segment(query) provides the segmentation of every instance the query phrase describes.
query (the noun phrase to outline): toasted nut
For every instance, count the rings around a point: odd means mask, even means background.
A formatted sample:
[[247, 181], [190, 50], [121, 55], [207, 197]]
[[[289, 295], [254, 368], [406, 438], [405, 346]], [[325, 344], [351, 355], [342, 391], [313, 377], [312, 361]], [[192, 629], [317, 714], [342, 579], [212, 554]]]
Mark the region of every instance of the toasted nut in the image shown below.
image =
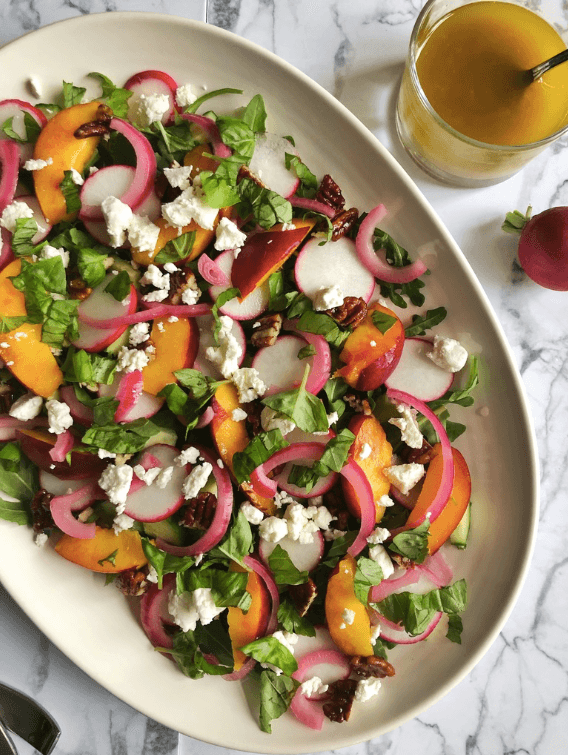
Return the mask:
[[314, 582], [310, 577], [306, 583], [295, 585], [290, 585], [288, 589], [291, 599], [300, 617], [302, 617], [306, 615], [311, 605], [317, 596], [317, 588]]
[[107, 122], [101, 121], [93, 121], [81, 125], [74, 133], [74, 137], [78, 139], [83, 139], [95, 136], [102, 136], [110, 133], [110, 128]]
[[68, 281], [67, 288], [71, 299], [78, 300], [84, 300], [92, 293], [92, 289], [82, 278], [78, 277]]
[[348, 210], [344, 210], [335, 215], [331, 221], [333, 229], [332, 234], [332, 241], [335, 241], [344, 236], [349, 232], [358, 219], [359, 215], [357, 208], [351, 208]]
[[146, 570], [131, 568], [119, 573], [116, 578], [115, 583], [116, 587], [125, 595], [131, 597], [138, 597], [144, 594], [148, 590], [149, 586]]
[[35, 534], [39, 534], [43, 533], [48, 534], [55, 525], [50, 508], [50, 503], [54, 496], [41, 487], [35, 495], [31, 502], [30, 506], [32, 514], [33, 526], [33, 530]]
[[253, 326], [253, 332], [251, 338], [251, 342], [253, 346], [258, 348], [267, 347], [274, 345], [281, 330], [282, 326], [283, 318], [281, 314], [278, 313], [266, 316], [258, 320]]
[[175, 305], [182, 303], [182, 293], [188, 288], [196, 288], [196, 279], [194, 273], [188, 268], [180, 268], [175, 272], [170, 274], [170, 286], [167, 298], [165, 299], [164, 303]]
[[194, 498], [188, 500], [183, 517], [182, 524], [187, 527], [197, 529], [206, 530], [210, 527], [217, 505], [217, 499], [215, 495], [209, 492], [201, 492]]
[[237, 178], [237, 183], [245, 179], [249, 179], [253, 182], [258, 186], [262, 188], [268, 188], [261, 180], [260, 178], [250, 171], [249, 167], [242, 165], [239, 170]]
[[374, 656], [362, 657], [364, 656], [353, 656], [350, 661], [352, 673], [359, 678], [381, 678], [390, 677], [395, 675], [394, 667], [386, 660], [380, 657]]
[[323, 713], [332, 721], [340, 723], [349, 719], [358, 682], [351, 679], [338, 680], [329, 685], [328, 692], [330, 699], [323, 704]]
[[349, 326], [353, 328], [357, 327], [365, 318], [367, 314], [367, 306], [365, 301], [361, 298], [348, 296], [344, 300], [340, 306], [325, 310], [325, 313], [332, 317], [335, 321], [345, 327]]
[[401, 455], [406, 463], [418, 463], [424, 465], [429, 463], [433, 457], [433, 448], [424, 437], [421, 448], [415, 449], [409, 447], [404, 450]]
[[323, 178], [316, 194], [315, 199], [320, 202], [324, 203], [333, 208], [339, 211], [343, 210], [345, 204], [345, 200], [339, 187], [329, 174], [325, 174]]

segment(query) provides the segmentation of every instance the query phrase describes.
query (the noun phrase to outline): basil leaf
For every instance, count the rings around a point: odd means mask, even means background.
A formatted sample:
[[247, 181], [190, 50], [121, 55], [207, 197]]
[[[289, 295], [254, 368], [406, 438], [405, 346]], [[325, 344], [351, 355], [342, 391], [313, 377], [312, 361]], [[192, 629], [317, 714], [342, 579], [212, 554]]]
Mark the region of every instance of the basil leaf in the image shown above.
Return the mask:
[[[10, 442], [0, 446], [0, 491], [6, 495], [26, 504], [30, 503], [39, 488], [37, 467], [22, 454], [18, 444]], [[8, 507], [12, 506], [8, 503]]]
[[344, 535], [339, 537], [332, 541], [331, 546], [327, 554], [320, 564], [333, 569], [342, 557], [346, 555], [348, 549], [354, 542], [357, 536], [357, 532], [353, 531], [348, 531]]
[[161, 590], [163, 586], [163, 577], [169, 573], [182, 573], [194, 565], [195, 559], [189, 556], [181, 557], [175, 556], [160, 549], [156, 546], [148, 539], [143, 537], [141, 540], [143, 550], [146, 557], [157, 573], [158, 577], [158, 586]]
[[253, 131], [247, 123], [240, 119], [228, 116], [220, 116], [217, 120], [217, 126], [218, 126], [222, 141], [238, 155], [250, 160], [254, 152], [255, 146], [255, 136]]
[[280, 669], [289, 676], [296, 671], [298, 667], [297, 662], [294, 656], [279, 640], [272, 636], [266, 636], [253, 641], [245, 645], [240, 648], [243, 653], [253, 658], [260, 663], [270, 663]]
[[67, 108], [81, 103], [86, 92], [85, 88], [75, 86], [71, 83], [63, 81], [63, 91], [62, 95], [63, 107]]
[[181, 671], [187, 676], [193, 679], [198, 679], [203, 677], [205, 673], [212, 675], [222, 675], [230, 672], [233, 668], [209, 663], [204, 657], [197, 642], [196, 632], [189, 631], [184, 633], [180, 632], [173, 637], [173, 649], [161, 648], [156, 649], [172, 655]]
[[66, 299], [53, 301], [43, 322], [41, 340], [45, 343], [55, 348], [61, 348], [66, 335], [70, 340], [75, 340], [79, 335], [77, 317], [77, 310], [80, 303], [79, 300], [73, 300]]
[[214, 568], [193, 570], [184, 572], [182, 576], [185, 589], [190, 593], [199, 588], [209, 588], [214, 602], [218, 607], [235, 606], [247, 611], [250, 606], [252, 598], [246, 589], [249, 574], [245, 572], [229, 572]]
[[425, 519], [423, 523], [416, 528], [404, 531], [395, 536], [388, 547], [389, 549], [414, 561], [419, 564], [423, 563], [428, 554], [428, 536], [430, 524], [429, 520]]
[[449, 614], [448, 630], [446, 636], [449, 640], [458, 644], [461, 644], [461, 635], [463, 631], [463, 623], [462, 619], [459, 615], [455, 614]]
[[371, 315], [374, 326], [383, 334], [384, 334], [397, 322], [397, 318], [386, 313], [381, 312], [374, 310]]
[[232, 459], [233, 471], [235, 478], [239, 484], [249, 480], [251, 472], [261, 464], [265, 462], [275, 453], [279, 450], [288, 446], [289, 444], [282, 436], [279, 428], [266, 432], [262, 432], [255, 436], [243, 450], [234, 454]]
[[271, 721], [276, 719], [286, 712], [297, 689], [301, 685], [295, 680], [282, 674], [278, 675], [270, 669], [262, 671], [260, 678], [260, 705], [259, 724], [262, 731], [269, 734], [272, 732], [271, 725]]
[[232, 525], [220, 543], [213, 549], [209, 553], [210, 557], [224, 557], [242, 564], [244, 557], [252, 552], [254, 543], [250, 524], [240, 509], [233, 521]]
[[133, 92], [129, 90], [116, 87], [110, 79], [101, 73], [91, 72], [87, 76], [97, 79], [101, 85], [102, 93], [102, 98], [106, 100], [107, 105], [112, 109], [114, 115], [121, 118], [125, 118], [128, 113], [128, 99], [132, 96]]
[[285, 598], [281, 600], [277, 615], [278, 623], [283, 627], [285, 631], [305, 636], [316, 637], [315, 627], [305, 617], [301, 617], [292, 603], [289, 599]]
[[306, 391], [305, 387], [309, 372], [309, 366], [307, 364], [300, 388], [279, 393], [263, 399], [262, 403], [292, 420], [302, 431], [310, 433], [327, 431], [329, 427], [325, 408], [321, 399]]
[[171, 240], [159, 251], [154, 260], [154, 263], [160, 265], [170, 262], [175, 263], [188, 257], [192, 251], [196, 235], [196, 231], [189, 231]]
[[308, 571], [301, 571], [293, 564], [288, 553], [278, 543], [268, 558], [269, 566], [273, 574], [276, 584], [281, 585], [297, 585], [306, 583], [309, 578]]
[[182, 385], [190, 390], [193, 398], [200, 399], [206, 396], [211, 397], [220, 385], [226, 384], [229, 381], [223, 380], [217, 381], [205, 375], [198, 370], [188, 368], [184, 368], [174, 372], [174, 375], [181, 385]]
[[297, 358], [301, 360], [305, 359], [316, 354], [316, 349], [312, 344], [308, 344], [308, 345], [300, 349], [298, 353]]
[[307, 198], [313, 198], [317, 191], [318, 185], [318, 181], [316, 177], [299, 158], [298, 156], [289, 153], [285, 153], [285, 166], [289, 170], [293, 169], [300, 181], [300, 186], [296, 193], [299, 196]]
[[211, 313], [215, 321], [214, 336], [215, 343], [218, 345], [218, 334], [221, 327], [221, 323], [219, 313], [219, 309], [229, 301], [241, 295], [238, 288], [234, 287], [222, 292], [217, 298], [211, 309]]
[[445, 426], [445, 431], [451, 444], [466, 431], [466, 427], [464, 424], [447, 420], [446, 419]]
[[246, 107], [242, 116], [242, 119], [245, 123], [253, 132], [257, 133], [266, 131], [266, 121], [267, 115], [263, 98], [260, 94], [255, 94]]
[[30, 525], [32, 522], [32, 517], [26, 506], [21, 501], [11, 502], [0, 499], [0, 519], [15, 523], [19, 525]]
[[373, 653], [376, 657], [380, 657], [387, 660], [387, 651], [396, 647], [396, 643], [393, 643], [386, 641], [380, 639], [377, 639], [373, 645]]
[[231, 183], [217, 171], [214, 173], [210, 171], [204, 171], [199, 175], [201, 176], [202, 186], [208, 205], [215, 208], [219, 208], [232, 206], [239, 202], [240, 196], [232, 183]]
[[142, 130], [152, 142], [155, 150], [160, 155], [161, 161], [158, 161], [159, 167], [169, 167], [174, 160], [182, 164], [187, 152], [192, 150], [197, 143], [191, 132], [190, 123], [177, 117], [174, 125], [165, 127], [160, 121], [154, 123], [148, 128]]
[[22, 324], [27, 321], [27, 316], [7, 317], [0, 316], [0, 334], [7, 333], [18, 328]]
[[24, 137], [20, 136], [13, 128], [13, 116], [7, 119], [2, 125], [0, 129], [7, 137], [19, 143], [35, 143], [42, 128], [29, 112], [24, 111], [23, 119], [24, 131]]
[[80, 248], [77, 253], [77, 267], [81, 277], [89, 287], [95, 287], [101, 283], [106, 276], [106, 272], [105, 261], [108, 255], [91, 248]]
[[405, 335], [407, 338], [424, 335], [427, 329], [429, 329], [441, 323], [447, 315], [447, 310], [443, 307], [439, 307], [432, 310], [428, 310], [425, 315], [413, 315], [412, 320], [412, 324], [405, 328]]
[[277, 223], [291, 222], [293, 214], [290, 202], [271, 190], [259, 186], [250, 179], [244, 179], [237, 185], [241, 200], [237, 206], [237, 210], [242, 219], [252, 215], [254, 220], [263, 228], [267, 230]]
[[124, 301], [130, 292], [131, 282], [129, 275], [125, 270], [121, 270], [117, 275], [113, 275], [108, 284], [105, 286], [104, 291], [113, 296], [116, 300], [120, 302]]
[[59, 186], [65, 200], [67, 213], [72, 214], [77, 213], [82, 207], [79, 192], [79, 187], [73, 180], [73, 173], [69, 170], [64, 170], [64, 177]]
[[30, 256], [36, 252], [36, 248], [32, 242], [33, 237], [37, 234], [38, 230], [37, 222], [32, 218], [18, 218], [16, 222], [15, 230], [12, 236], [11, 244], [13, 253], [17, 257]]
[[136, 453], [144, 448], [150, 438], [158, 433], [162, 428], [156, 422], [156, 417], [151, 420], [144, 419], [118, 425], [93, 426], [86, 431], [82, 438], [84, 444], [119, 454], [130, 453]]
[[222, 89], [213, 90], [204, 94], [193, 102], [192, 104], [185, 108], [185, 112], [194, 114], [203, 103], [215, 97], [226, 94], [242, 94], [243, 90], [231, 88], [220, 88]]
[[203, 654], [207, 653], [215, 656], [221, 665], [228, 669], [233, 669], [234, 663], [232, 645], [228, 630], [221, 621], [213, 621], [206, 625], [198, 623], [195, 630], [195, 637]]
[[319, 478], [324, 477], [332, 472], [340, 472], [344, 465], [347, 463], [349, 451], [355, 438], [354, 434], [345, 428], [327, 442], [321, 458], [310, 467], [294, 465], [287, 482], [306, 488], [306, 492], [310, 492]]
[[99, 353], [89, 353], [83, 350], [77, 350], [71, 346], [67, 352], [65, 360], [62, 366], [62, 370], [66, 381], [77, 383], [96, 384], [101, 383], [109, 385], [113, 383], [117, 364], [116, 360]]
[[381, 567], [374, 561], [365, 557], [359, 557], [356, 562], [356, 571], [354, 579], [354, 591], [357, 598], [363, 605], [367, 605], [369, 591], [371, 587], [380, 584], [383, 578], [383, 573]]
[[330, 378], [324, 386], [323, 390], [327, 398], [329, 412], [337, 412], [338, 418], [342, 416], [345, 411], [346, 407], [343, 397], [348, 390], [349, 387], [342, 378]]
[[[309, 311], [305, 311], [300, 317], [296, 325], [299, 330], [322, 335], [328, 343], [338, 349], [340, 348], [351, 333], [351, 329], [349, 328], [342, 330], [334, 320], [324, 313]], [[293, 316], [288, 313], [289, 318]]]

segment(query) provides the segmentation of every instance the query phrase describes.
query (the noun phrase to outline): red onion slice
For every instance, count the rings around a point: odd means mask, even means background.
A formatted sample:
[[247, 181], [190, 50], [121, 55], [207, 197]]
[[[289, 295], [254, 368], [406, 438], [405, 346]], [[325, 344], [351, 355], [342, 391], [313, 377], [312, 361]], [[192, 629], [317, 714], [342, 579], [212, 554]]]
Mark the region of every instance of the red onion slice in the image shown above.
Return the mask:
[[19, 164], [20, 152], [17, 143], [8, 139], [2, 139], [0, 142], [0, 214], [11, 203], [14, 197], [18, 179]]
[[208, 304], [186, 305], [164, 305], [158, 304], [148, 309], [108, 319], [99, 319], [83, 314], [79, 308], [78, 313], [78, 319], [82, 322], [93, 327], [101, 329], [113, 329], [134, 324], [141, 322], [146, 322], [159, 317], [169, 316], [184, 317], [196, 317], [209, 314], [212, 307]]
[[309, 210], [329, 217], [330, 219], [334, 217], [337, 211], [333, 208], [326, 204], [312, 199], [298, 197], [292, 196], [288, 201], [294, 206], [303, 209]]
[[223, 143], [217, 124], [212, 119], [205, 116], [187, 113], [180, 113], [180, 117], [184, 119], [192, 122], [199, 126], [205, 133], [212, 146], [214, 155], [223, 158], [231, 156], [232, 150]]
[[214, 417], [215, 413], [212, 407], [209, 405], [201, 416], [196, 425], [196, 429], [200, 429], [210, 424]]
[[356, 239], [356, 252], [361, 262], [375, 277], [384, 282], [400, 284], [408, 283], [423, 275], [427, 268], [425, 264], [419, 260], [409, 265], [399, 268], [391, 266], [386, 260], [384, 251], [379, 251], [380, 257], [373, 249], [373, 237], [375, 228], [384, 217], [387, 211], [384, 205], [380, 204], [369, 212], [361, 224]]
[[75, 439], [72, 433], [68, 429], [58, 435], [54, 446], [50, 449], [49, 454], [53, 462], [64, 462], [66, 457], [67, 453], [73, 449], [75, 443]]
[[430, 578], [437, 588], [441, 588], [450, 584], [453, 578], [453, 571], [451, 567], [447, 562], [441, 550], [440, 549], [426, 559], [423, 564], [416, 566]]
[[53, 498], [50, 503], [50, 509], [56, 526], [64, 533], [72, 537], [80, 539], [91, 539], [95, 537], [96, 527], [94, 522], [86, 524], [74, 518], [72, 512], [82, 510], [101, 497], [100, 490], [97, 482], [92, 482], [71, 493]]
[[241, 680], [247, 676], [254, 667], [256, 662], [254, 658], [249, 657], [243, 664], [239, 670], [231, 672], [230, 674], [223, 675], [222, 678], [226, 681], [237, 681]]
[[373, 493], [369, 480], [359, 465], [351, 458], [346, 466], [343, 467], [340, 473], [344, 476], [354, 489], [359, 503], [361, 516], [361, 523], [359, 532], [353, 544], [349, 547], [347, 552], [354, 557], [358, 555], [367, 544], [367, 539], [373, 530], [375, 524], [376, 512]]
[[78, 400], [72, 385], [67, 385], [60, 388], [60, 393], [63, 400], [69, 407], [72, 416], [74, 421], [84, 425], [89, 426], [94, 422], [94, 414], [93, 409], [85, 405]]
[[413, 636], [407, 633], [403, 628], [393, 624], [380, 614], [376, 614], [376, 618], [381, 627], [380, 638], [386, 641], [404, 645], [415, 644], [427, 638], [435, 629], [443, 615], [443, 612], [436, 612], [425, 630], [421, 634]]
[[[314, 667], [324, 663], [337, 666], [339, 670], [338, 679], [344, 679], [348, 677], [351, 670], [348, 658], [338, 651], [324, 649], [308, 653], [298, 660], [298, 668], [291, 677], [302, 683], [308, 679], [310, 670]], [[312, 700], [308, 699], [302, 691], [298, 689], [291, 701], [290, 710], [301, 723], [315, 730], [321, 730], [325, 717], [322, 707]]]
[[128, 414], [136, 404], [143, 392], [143, 375], [140, 370], [136, 370], [129, 373], [126, 373], [121, 377], [115, 398], [119, 403], [114, 415], [115, 422], [120, 422], [125, 420]]
[[37, 426], [47, 426], [48, 422], [47, 417], [41, 417], [39, 416], [30, 420], [20, 420], [10, 416], [11, 415], [2, 415], [0, 418], [0, 442], [11, 440], [15, 440], [17, 437], [17, 431], [21, 429], [31, 429]]
[[168, 601], [171, 591], [175, 588], [176, 580], [176, 574], [170, 573], [164, 576], [162, 590], [156, 584], [152, 584], [146, 593], [142, 596], [140, 604], [140, 618], [143, 629], [154, 647], [173, 648], [173, 638], [164, 630], [165, 618], [168, 614]]
[[416, 583], [419, 581], [421, 575], [418, 567], [406, 569], [403, 575], [394, 579], [391, 577], [372, 587], [369, 594], [369, 602], [377, 603], [385, 599], [390, 595], [400, 589]]
[[243, 561], [244, 565], [258, 574], [264, 582], [270, 595], [272, 604], [271, 612], [268, 618], [266, 627], [265, 634], [269, 635], [276, 631], [278, 624], [277, 616], [280, 603], [278, 588], [270, 571], [258, 560], [252, 556], [244, 556]]
[[5, 228], [0, 228], [0, 271], [7, 265], [15, 259], [11, 245], [11, 235]]
[[198, 271], [207, 283], [217, 286], [230, 286], [231, 282], [229, 278], [219, 265], [206, 254], [202, 253], [199, 257], [197, 265]]

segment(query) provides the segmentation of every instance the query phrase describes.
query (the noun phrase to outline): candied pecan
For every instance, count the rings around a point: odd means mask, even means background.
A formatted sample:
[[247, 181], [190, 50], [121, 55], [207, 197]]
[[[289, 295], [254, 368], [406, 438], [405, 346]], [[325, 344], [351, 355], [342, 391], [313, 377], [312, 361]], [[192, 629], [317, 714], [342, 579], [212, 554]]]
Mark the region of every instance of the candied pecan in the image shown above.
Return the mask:
[[345, 501], [341, 492], [341, 488], [337, 485], [323, 495], [323, 504], [333, 516], [336, 521], [334, 525], [334, 529], [345, 531], [348, 529], [349, 510], [347, 510]]
[[107, 104], [101, 103], [98, 107], [96, 117], [96, 122], [110, 123], [114, 114], [112, 110]]
[[131, 568], [119, 573], [116, 578], [115, 583], [116, 587], [125, 595], [131, 597], [137, 597], [143, 595], [149, 588], [146, 571], [134, 568]]
[[367, 314], [367, 304], [362, 298], [349, 296], [348, 295], [340, 306], [325, 310], [325, 313], [331, 317], [338, 323], [344, 327], [348, 327], [356, 328], [365, 318]]
[[203, 530], [207, 530], [210, 526], [217, 506], [217, 498], [213, 493], [207, 492], [201, 492], [194, 498], [188, 500], [183, 516], [182, 524], [187, 527]]
[[323, 711], [326, 717], [332, 721], [340, 723], [349, 719], [358, 682], [355, 680], [349, 679], [341, 680], [341, 679], [334, 682], [329, 685], [328, 692], [330, 699], [323, 704]]
[[362, 409], [362, 413], [366, 416], [371, 416], [373, 413], [370, 406], [369, 402], [366, 398], [361, 401]]
[[253, 435], [258, 435], [262, 430], [260, 417], [263, 409], [262, 403], [256, 401], [252, 401], [244, 404], [242, 408], [247, 414], [246, 422], [247, 422]]
[[267, 188], [265, 184], [261, 180], [258, 176], [251, 172], [248, 166], [242, 165], [239, 170], [237, 178], [237, 183], [245, 179], [249, 179], [253, 182], [258, 186], [262, 188]]
[[50, 508], [50, 503], [54, 496], [41, 487], [37, 492], [32, 500], [30, 505], [32, 513], [33, 527], [34, 534], [39, 534], [44, 533], [48, 534], [55, 525]]
[[67, 287], [70, 298], [76, 300], [82, 300], [87, 298], [92, 292], [92, 288], [88, 286], [86, 282], [79, 276], [68, 280]]
[[324, 203], [338, 211], [343, 210], [345, 203], [343, 196], [339, 187], [329, 174], [325, 174], [318, 189], [315, 197], [316, 201]]
[[310, 607], [317, 595], [317, 588], [315, 583], [310, 577], [306, 583], [297, 585], [290, 585], [288, 589], [292, 602], [298, 613], [302, 617], [306, 615]]
[[346, 393], [343, 397], [344, 401], [357, 413], [361, 413], [365, 414], [365, 407], [363, 401], [359, 397], [354, 394]]
[[408, 447], [404, 449], [401, 455], [406, 463], [411, 463], [428, 464], [432, 459], [434, 455], [433, 452], [433, 448], [424, 437], [421, 449], [416, 449]]
[[96, 114], [95, 120], [85, 123], [78, 127], [74, 133], [75, 138], [80, 139], [88, 138], [94, 136], [98, 136], [105, 135], [110, 133], [110, 122], [113, 116], [111, 108], [104, 104], [100, 104]]
[[351, 670], [354, 675], [360, 678], [371, 678], [369, 677], [381, 678], [390, 677], [395, 675], [394, 667], [386, 660], [380, 657], [374, 656], [355, 656], [350, 659]]
[[359, 216], [359, 211], [355, 208], [351, 208], [348, 210], [344, 210], [336, 214], [331, 221], [333, 227], [332, 236], [332, 241], [335, 241], [344, 236], [348, 233], [356, 222]]
[[392, 561], [399, 567], [405, 569], [414, 568], [416, 563], [407, 557], [389, 550], [389, 555]]
[[170, 285], [167, 297], [163, 303], [177, 305], [182, 303], [182, 293], [188, 288], [194, 288], [197, 286], [195, 276], [189, 268], [180, 268], [175, 272], [170, 274]]
[[282, 314], [276, 313], [260, 318], [253, 326], [253, 332], [251, 338], [252, 345], [257, 348], [265, 347], [274, 345], [281, 330], [283, 319]]
[[8, 413], [14, 401], [15, 397], [15, 393], [14, 388], [11, 384], [7, 382], [8, 383], [0, 383], [0, 414], [4, 414]]

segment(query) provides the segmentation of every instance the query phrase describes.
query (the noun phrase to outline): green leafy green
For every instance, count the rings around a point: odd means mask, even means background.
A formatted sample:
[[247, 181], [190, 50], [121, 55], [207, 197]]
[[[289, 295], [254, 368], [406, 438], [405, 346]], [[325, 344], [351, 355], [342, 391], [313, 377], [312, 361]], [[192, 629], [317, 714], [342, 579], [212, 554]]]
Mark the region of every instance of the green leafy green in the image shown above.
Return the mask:
[[81, 204], [79, 186], [73, 181], [73, 174], [71, 170], [64, 170], [64, 177], [59, 186], [65, 200], [67, 213], [73, 214], [77, 212], [81, 209]]
[[17, 218], [15, 228], [11, 242], [12, 250], [15, 256], [20, 257], [29, 256], [37, 252], [36, 248], [32, 242], [33, 237], [37, 234], [38, 228], [37, 221], [33, 218]]
[[[212, 207], [219, 208], [233, 206], [240, 200], [240, 196], [236, 188], [236, 174], [233, 181], [223, 166], [229, 165], [225, 160], [220, 167], [215, 172], [207, 171], [202, 171], [200, 175], [201, 176], [202, 186], [207, 202]], [[239, 161], [234, 163], [238, 174], [238, 170], [243, 163]]]
[[112, 565], [115, 565], [116, 559], [117, 554], [118, 556], [118, 549], [116, 549], [108, 555], [98, 561], [99, 565], [103, 566], [106, 561]]
[[309, 576], [307, 571], [301, 571], [293, 564], [288, 553], [278, 543], [268, 558], [269, 566], [277, 585], [294, 585], [303, 584], [308, 581]]
[[263, 133], [266, 129], [266, 121], [267, 115], [263, 98], [260, 94], [256, 94], [250, 101], [243, 112], [242, 119], [249, 128], [255, 133]]
[[423, 523], [416, 528], [407, 530], [400, 533], [393, 538], [391, 543], [389, 549], [418, 563], [423, 563], [428, 554], [428, 536], [430, 524], [429, 520], [425, 519]]
[[316, 349], [312, 344], [308, 344], [308, 345], [302, 348], [298, 351], [297, 358], [301, 360], [305, 359], [316, 354]]
[[374, 325], [382, 334], [386, 334], [387, 331], [397, 322], [397, 318], [386, 313], [380, 312], [375, 310], [372, 313], [371, 317]]
[[413, 315], [412, 320], [412, 324], [405, 328], [405, 335], [407, 338], [424, 335], [427, 329], [429, 329], [441, 323], [447, 315], [447, 310], [443, 307], [439, 307], [432, 310], [428, 310], [425, 315]]
[[147, 538], [142, 538], [141, 541], [143, 550], [146, 557], [157, 573], [158, 587], [162, 589], [164, 576], [169, 573], [182, 573], [194, 565], [195, 559], [188, 556], [181, 557], [170, 554], [160, 549]]
[[314, 637], [316, 636], [315, 628], [307, 618], [301, 617], [291, 601], [287, 598], [283, 598], [280, 603], [277, 616], [279, 624], [281, 624], [284, 630], [293, 633], [305, 636]]
[[188, 231], [166, 243], [164, 247], [159, 251], [155, 258], [154, 262], [159, 265], [165, 264], [169, 262], [175, 263], [188, 257], [192, 251], [196, 235], [196, 231]]
[[321, 459], [317, 461], [310, 467], [306, 466], [294, 465], [291, 473], [288, 479], [289, 483], [305, 488], [307, 492], [311, 491], [319, 478], [324, 477], [332, 472], [340, 472], [343, 467], [347, 462], [350, 448], [355, 438], [354, 434], [345, 428], [327, 442], [323, 453]]
[[266, 432], [262, 432], [255, 436], [243, 450], [235, 453], [232, 460], [234, 477], [239, 484], [250, 479], [250, 475], [252, 471], [265, 462], [275, 453], [281, 449], [287, 447], [289, 443], [285, 441], [279, 428]]
[[78, 350], [71, 346], [67, 352], [65, 360], [62, 366], [62, 370], [66, 381], [76, 383], [85, 383], [91, 385], [102, 383], [107, 385], [113, 382], [117, 364], [117, 360], [100, 353], [90, 353], [83, 350]]
[[461, 635], [463, 631], [463, 622], [461, 616], [451, 613], [448, 617], [448, 628], [446, 636], [449, 640], [458, 644], [461, 644]]
[[339, 561], [346, 553], [357, 537], [357, 532], [353, 531], [347, 531], [344, 535], [339, 537], [332, 541], [331, 546], [327, 554], [322, 561], [320, 565], [334, 569]]
[[151, 438], [163, 429], [163, 425], [159, 424], [161, 419], [160, 415], [156, 415], [151, 419], [142, 419], [127, 423], [90, 427], [84, 434], [82, 440], [84, 444], [119, 454], [135, 453], [143, 449]]
[[71, 83], [63, 81], [62, 99], [63, 107], [67, 108], [81, 103], [86, 92], [85, 88], [75, 86]]
[[155, 648], [160, 651], [172, 655], [181, 671], [187, 676], [193, 679], [201, 679], [205, 674], [216, 675], [221, 675], [232, 672], [232, 667], [228, 667], [221, 665], [215, 665], [208, 662], [201, 651], [197, 641], [196, 632], [189, 631], [184, 633], [181, 632], [173, 636], [173, 649], [161, 648]]
[[128, 99], [132, 96], [133, 92], [129, 90], [116, 87], [112, 81], [106, 76], [100, 73], [94, 72], [90, 72], [89, 76], [98, 80], [101, 86], [102, 96], [106, 103], [112, 110], [114, 115], [121, 118], [125, 118], [128, 113]]
[[[339, 350], [351, 332], [350, 328], [342, 330], [335, 321], [328, 315], [322, 312], [314, 312], [306, 309], [301, 315], [296, 325], [299, 330], [322, 335], [328, 343]], [[293, 316], [288, 313], [289, 318]]]
[[0, 334], [7, 333], [17, 328], [25, 322], [27, 321], [27, 317], [25, 316], [8, 317], [0, 316]]
[[260, 677], [260, 707], [259, 724], [262, 731], [269, 734], [272, 732], [271, 721], [275, 720], [286, 712], [296, 691], [299, 686], [299, 682], [283, 674], [278, 675], [269, 669], [263, 671]]
[[[37, 467], [23, 455], [18, 444], [13, 442], [9, 442], [0, 446], [0, 490], [6, 495], [16, 499], [23, 504], [29, 504], [34, 496], [38, 489]], [[15, 515], [12, 504], [4, 502], [3, 511]], [[23, 506], [21, 511], [26, 511]]]
[[241, 119], [228, 116], [221, 116], [217, 118], [217, 124], [223, 143], [233, 150], [233, 153], [248, 160], [252, 157], [255, 147], [255, 136], [254, 132], [248, 124]]
[[371, 559], [360, 556], [356, 562], [356, 571], [354, 579], [354, 591], [357, 598], [363, 605], [367, 606], [368, 595], [371, 587], [380, 584], [383, 578], [383, 573], [381, 568], [376, 562]]
[[305, 388], [309, 372], [309, 365], [306, 365], [304, 375], [300, 386], [296, 389], [282, 392], [263, 399], [262, 403], [279, 413], [284, 415], [290, 419], [302, 430], [309, 433], [327, 431], [329, 427], [325, 408], [321, 399], [310, 393]]
[[293, 654], [276, 638], [272, 636], [266, 636], [253, 641], [241, 647], [241, 651], [261, 663], [270, 663], [280, 669], [289, 676], [297, 670], [298, 666]]
[[529, 205], [525, 214], [524, 214], [517, 210], [507, 213], [504, 223], [501, 227], [503, 231], [510, 233], [520, 234], [530, 219], [532, 214], [532, 207]]
[[238, 288], [234, 287], [222, 292], [217, 298], [211, 309], [211, 313], [215, 321], [214, 336], [215, 343], [218, 344], [218, 335], [221, 328], [221, 324], [219, 310], [222, 307], [229, 301], [241, 295]]
[[125, 270], [121, 270], [117, 275], [113, 275], [109, 282], [104, 289], [105, 291], [114, 297], [114, 299], [120, 302], [124, 301], [130, 292], [131, 282], [129, 275]]
[[24, 129], [24, 135], [22, 138], [13, 128], [13, 116], [7, 119], [2, 125], [0, 129], [7, 137], [19, 143], [35, 143], [41, 130], [41, 126], [30, 113], [24, 111], [23, 121]]
[[439, 399], [428, 402], [428, 406], [434, 411], [448, 404], [456, 404], [466, 408], [474, 403], [474, 399], [471, 394], [479, 382], [479, 364], [477, 356], [472, 356], [470, 360], [468, 379], [465, 386], [461, 388], [450, 390]]
[[246, 589], [248, 577], [248, 573], [242, 572], [225, 571], [221, 569], [212, 567], [207, 569], [191, 570], [184, 571], [181, 576], [185, 591], [191, 592], [200, 588], [207, 588], [211, 590], [211, 596], [218, 607], [235, 606], [246, 612], [251, 604], [251, 595]]
[[107, 258], [107, 254], [88, 247], [84, 247], [79, 249], [77, 253], [77, 267], [81, 277], [89, 287], [94, 287], [100, 284], [104, 280], [106, 273], [105, 261]]
[[231, 88], [222, 88], [208, 92], [195, 100], [192, 104], [185, 108], [185, 112], [195, 114], [201, 105], [205, 102], [220, 95], [229, 94], [242, 94], [243, 90]]
[[316, 177], [299, 158], [298, 156], [289, 153], [285, 153], [285, 162], [287, 170], [294, 170], [300, 181], [300, 186], [296, 193], [299, 196], [307, 198], [313, 198], [317, 191], [318, 185], [318, 181]]
[[[421, 307], [424, 303], [425, 298], [420, 289], [424, 287], [424, 282], [419, 277], [407, 284], [396, 284], [379, 281], [382, 296], [390, 299], [397, 306], [407, 308], [407, 301], [402, 297], [407, 296], [414, 306]], [[388, 234], [376, 227], [373, 244], [375, 250], [384, 249], [387, 261], [395, 267], [403, 267], [413, 263], [407, 251], [401, 246]]]
[[327, 399], [329, 411], [332, 412], [337, 412], [339, 419], [345, 411], [345, 402], [343, 401], [343, 397], [350, 387], [348, 385], [343, 379], [338, 377], [339, 378], [330, 378], [325, 384], [323, 389]]
[[252, 532], [250, 524], [242, 512], [239, 510], [230, 528], [220, 543], [208, 553], [210, 557], [224, 557], [242, 564], [244, 557], [251, 553], [254, 545]]
[[264, 229], [269, 229], [277, 223], [284, 223], [291, 222], [293, 214], [290, 202], [273, 191], [259, 186], [252, 179], [245, 178], [237, 185], [241, 200], [237, 206], [237, 210], [241, 218], [246, 218], [250, 216]]

